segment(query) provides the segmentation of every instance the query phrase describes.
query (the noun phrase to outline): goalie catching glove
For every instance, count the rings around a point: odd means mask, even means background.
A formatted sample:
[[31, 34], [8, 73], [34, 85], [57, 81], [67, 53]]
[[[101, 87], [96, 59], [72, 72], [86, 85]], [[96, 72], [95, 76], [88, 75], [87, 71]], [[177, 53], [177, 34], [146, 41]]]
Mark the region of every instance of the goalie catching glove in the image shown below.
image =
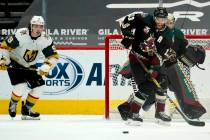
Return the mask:
[[191, 45], [187, 47], [185, 54], [182, 55], [179, 60], [184, 64], [188, 66], [189, 67], [193, 67], [195, 65], [203, 64], [205, 60], [206, 54], [205, 50], [202, 46], [198, 45]]

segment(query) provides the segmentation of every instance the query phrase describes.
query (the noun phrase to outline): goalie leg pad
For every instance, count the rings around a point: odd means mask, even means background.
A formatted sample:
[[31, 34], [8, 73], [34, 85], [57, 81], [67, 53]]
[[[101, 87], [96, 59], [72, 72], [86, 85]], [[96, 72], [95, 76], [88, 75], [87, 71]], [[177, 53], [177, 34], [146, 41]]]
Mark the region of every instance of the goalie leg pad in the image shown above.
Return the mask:
[[[167, 73], [170, 81], [170, 84], [169, 89], [175, 93], [175, 96], [179, 104], [181, 109], [186, 116], [191, 119], [197, 119], [201, 117], [202, 115], [206, 113], [206, 110], [202, 105], [197, 99], [197, 95], [192, 83], [191, 82], [182, 69], [182, 67], [181, 63], [179, 63], [169, 68]], [[186, 87], [188, 88], [185, 88]]]

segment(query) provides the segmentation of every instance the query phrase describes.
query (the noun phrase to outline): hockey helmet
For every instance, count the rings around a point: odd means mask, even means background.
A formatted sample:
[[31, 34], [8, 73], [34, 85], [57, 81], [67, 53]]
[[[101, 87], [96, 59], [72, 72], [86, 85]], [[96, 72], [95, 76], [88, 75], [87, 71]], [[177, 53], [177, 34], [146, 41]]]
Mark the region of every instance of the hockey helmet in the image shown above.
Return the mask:
[[44, 27], [44, 18], [41, 16], [33, 16], [31, 20], [30, 19], [30, 24], [33, 25], [33, 24], [38, 25], [43, 25]]
[[154, 12], [154, 14], [153, 12], [154, 17], [167, 18], [168, 14], [167, 10], [165, 9], [167, 8], [161, 7], [157, 7]]
[[175, 18], [173, 14], [169, 13], [168, 12], [167, 20], [170, 21], [175, 21]]

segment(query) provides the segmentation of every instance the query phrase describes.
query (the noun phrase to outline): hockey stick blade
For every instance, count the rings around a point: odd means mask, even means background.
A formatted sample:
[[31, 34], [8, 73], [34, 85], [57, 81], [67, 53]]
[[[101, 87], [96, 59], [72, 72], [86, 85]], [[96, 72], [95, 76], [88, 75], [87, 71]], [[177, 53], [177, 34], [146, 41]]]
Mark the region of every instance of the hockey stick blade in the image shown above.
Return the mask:
[[185, 120], [191, 125], [196, 126], [205, 126], [205, 122], [201, 121], [195, 121], [187, 120], [189, 121]]
[[180, 110], [178, 107], [175, 107], [176, 109], [187, 123], [194, 126], [205, 126], [205, 122], [201, 121], [196, 121], [188, 119]]
[[[180, 114], [187, 123], [194, 126], [205, 126], [205, 122], [201, 121], [196, 121], [188, 119], [179, 108], [175, 105], [175, 108]], [[166, 96], [172, 104], [175, 104], [171, 98], [166, 94], [165, 93]]]

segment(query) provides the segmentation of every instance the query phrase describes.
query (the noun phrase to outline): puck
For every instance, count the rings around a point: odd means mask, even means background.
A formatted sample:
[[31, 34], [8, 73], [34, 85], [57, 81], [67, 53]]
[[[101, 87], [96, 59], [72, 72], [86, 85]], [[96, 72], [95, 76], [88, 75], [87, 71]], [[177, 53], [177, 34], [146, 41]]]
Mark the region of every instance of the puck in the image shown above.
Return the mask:
[[126, 134], [130, 133], [128, 132], [130, 131], [124, 131], [121, 133]]

